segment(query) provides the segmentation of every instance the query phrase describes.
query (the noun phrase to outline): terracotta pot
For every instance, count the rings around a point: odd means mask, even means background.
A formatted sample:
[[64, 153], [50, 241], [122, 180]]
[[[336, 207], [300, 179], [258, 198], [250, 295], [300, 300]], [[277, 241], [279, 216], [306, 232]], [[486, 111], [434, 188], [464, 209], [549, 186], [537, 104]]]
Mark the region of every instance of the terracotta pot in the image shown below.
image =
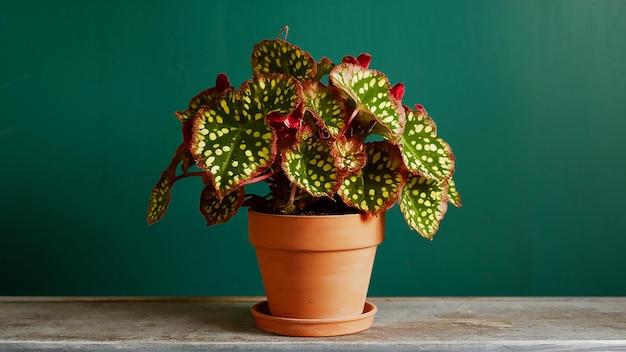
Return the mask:
[[278, 215], [261, 213], [250, 210], [248, 214], [249, 224], [249, 240], [255, 248], [267, 299], [269, 314], [275, 317], [306, 319], [333, 319], [354, 317], [364, 314], [365, 303], [377, 246], [384, 241], [385, 215], [372, 216], [357, 214], [341, 215], [307, 216]]

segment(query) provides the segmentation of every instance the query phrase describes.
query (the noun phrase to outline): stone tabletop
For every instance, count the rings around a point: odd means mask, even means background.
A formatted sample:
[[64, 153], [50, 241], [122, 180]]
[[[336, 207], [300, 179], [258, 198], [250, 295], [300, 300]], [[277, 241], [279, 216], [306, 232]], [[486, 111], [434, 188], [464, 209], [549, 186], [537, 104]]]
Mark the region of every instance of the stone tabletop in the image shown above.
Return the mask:
[[626, 297], [600, 297], [508, 298], [500, 297], [478, 298], [379, 298], [375, 297], [367, 299], [378, 307], [378, 312], [370, 329], [359, 334], [326, 338], [298, 338], [273, 335], [257, 329], [250, 311], [252, 305], [264, 299], [263, 297], [220, 298], [104, 297], [0, 297], [0, 351], [80, 350], [91, 351], [321, 351], [329, 350], [360, 351], [459, 351], [535, 350], [574, 351], [626, 351]]

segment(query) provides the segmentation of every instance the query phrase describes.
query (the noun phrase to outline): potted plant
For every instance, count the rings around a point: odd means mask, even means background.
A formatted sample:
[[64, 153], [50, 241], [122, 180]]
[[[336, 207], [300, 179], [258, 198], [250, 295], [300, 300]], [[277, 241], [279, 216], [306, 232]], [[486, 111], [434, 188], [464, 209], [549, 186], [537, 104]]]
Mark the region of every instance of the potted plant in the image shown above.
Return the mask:
[[[450, 203], [458, 207], [462, 204], [453, 180], [454, 157], [450, 146], [438, 136], [435, 124], [421, 105], [410, 107], [402, 103], [404, 86], [401, 82], [392, 86], [384, 73], [370, 68], [371, 55], [345, 56], [337, 65], [325, 57], [316, 62], [309, 53], [288, 42], [286, 26], [283, 38], [262, 41], [254, 46], [252, 54], [252, 77], [235, 90], [225, 74], [219, 74], [214, 87], [204, 90], [192, 98], [187, 109], [175, 113], [182, 124], [183, 141], [150, 194], [147, 222], [152, 225], [164, 216], [169, 203], [172, 186], [181, 179], [196, 175], [202, 180], [200, 211], [209, 226], [226, 222], [242, 207], [248, 207], [249, 237], [256, 251], [268, 300], [252, 308], [260, 328], [276, 333], [304, 336], [336, 335], [360, 331], [368, 328], [376, 309], [366, 298], [376, 247], [383, 240], [385, 212], [397, 202], [409, 227], [431, 240]], [[246, 194], [245, 187], [257, 183], [267, 184], [267, 194]], [[304, 259], [292, 258], [293, 254], [301, 255]], [[330, 301], [346, 296], [342, 302]], [[322, 288], [314, 288], [318, 280]]]

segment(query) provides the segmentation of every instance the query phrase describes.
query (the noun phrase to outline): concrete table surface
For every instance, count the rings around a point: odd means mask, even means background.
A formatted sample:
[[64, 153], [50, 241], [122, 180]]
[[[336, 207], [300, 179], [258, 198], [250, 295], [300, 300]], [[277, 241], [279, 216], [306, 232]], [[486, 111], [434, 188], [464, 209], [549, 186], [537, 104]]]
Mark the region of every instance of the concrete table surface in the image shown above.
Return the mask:
[[558, 351], [626, 351], [626, 297], [508, 298], [368, 298], [379, 308], [373, 326], [368, 330], [358, 334], [327, 338], [298, 338], [273, 335], [257, 329], [250, 311], [251, 305], [264, 299], [260, 297], [229, 298], [69, 297], [0, 297], [0, 351], [80, 350], [85, 351], [320, 351], [328, 350], [359, 351], [491, 351], [504, 350], [527, 351], [543, 350]]

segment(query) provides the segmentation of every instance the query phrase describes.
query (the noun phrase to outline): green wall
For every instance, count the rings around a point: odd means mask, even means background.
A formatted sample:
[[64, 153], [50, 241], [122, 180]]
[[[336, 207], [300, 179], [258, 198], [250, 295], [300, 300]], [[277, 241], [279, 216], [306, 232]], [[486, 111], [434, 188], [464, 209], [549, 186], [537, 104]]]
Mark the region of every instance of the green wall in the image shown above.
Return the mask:
[[0, 0], [0, 295], [263, 295], [253, 250], [247, 241], [245, 212], [241, 212], [228, 224], [207, 228], [197, 210], [200, 183], [190, 179], [177, 185], [167, 217], [149, 228], [145, 222], [148, 194], [180, 141], [179, 124], [172, 112], [185, 108], [190, 96], [212, 84], [217, 73], [226, 72], [236, 87], [249, 77], [250, 50], [257, 41], [275, 37], [282, 26], [290, 25], [289, 40], [319, 58], [325, 55], [338, 62], [343, 55], [373, 54], [372, 67], [387, 72], [392, 82], [403, 81], [406, 85], [405, 102], [422, 103], [438, 123], [439, 133], [453, 146], [457, 159], [456, 183], [463, 196], [463, 208], [450, 208], [434, 241], [427, 241], [408, 229], [396, 207], [388, 213], [388, 239], [380, 246], [369, 294], [375, 295], [626, 295], [626, 219], [623, 202], [626, 197], [626, 26], [624, 1], [481, 1], [234, 1]]

